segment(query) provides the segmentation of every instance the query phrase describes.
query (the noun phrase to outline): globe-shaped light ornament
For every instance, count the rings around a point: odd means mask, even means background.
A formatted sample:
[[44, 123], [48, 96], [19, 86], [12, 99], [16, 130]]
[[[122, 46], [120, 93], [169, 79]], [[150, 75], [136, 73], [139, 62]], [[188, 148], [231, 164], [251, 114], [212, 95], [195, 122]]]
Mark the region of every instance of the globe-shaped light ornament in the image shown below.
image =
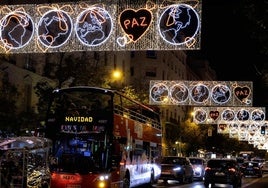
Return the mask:
[[175, 84], [170, 87], [170, 95], [171, 103], [174, 104], [179, 104], [183, 103], [187, 101], [189, 97], [189, 92], [187, 87], [183, 84]]
[[32, 19], [29, 15], [24, 12], [20, 11], [15, 11], [8, 14], [1, 19], [0, 26], [0, 40], [2, 43], [4, 48], [8, 50], [13, 49], [18, 49], [22, 48], [28, 44], [30, 42], [34, 35], [34, 23]]
[[193, 115], [195, 122], [199, 123], [203, 123], [207, 118], [208, 116], [206, 111], [202, 109], [197, 109], [196, 111], [195, 109], [194, 116]]
[[258, 122], [266, 120], [265, 119], [265, 112], [263, 110], [259, 109], [256, 109], [252, 111], [251, 114], [251, 120], [256, 121]]
[[113, 27], [113, 23], [111, 15], [104, 9], [100, 7], [91, 7], [83, 11], [78, 15], [75, 25], [75, 32], [77, 37], [82, 44], [89, 47], [99, 46], [106, 42], [109, 38], [112, 32]]
[[61, 10], [51, 10], [47, 12], [40, 18], [37, 28], [38, 41], [47, 48], [56, 48], [60, 47], [66, 43], [69, 39], [71, 35], [73, 26], [72, 20], [71, 18], [65, 11]]
[[230, 88], [228, 86], [220, 84], [216, 85], [212, 88], [211, 93], [211, 97], [213, 101], [217, 104], [221, 105], [225, 104], [230, 100], [231, 92]]
[[194, 39], [194, 38], [197, 34], [200, 28], [200, 21], [199, 16], [195, 9], [191, 6], [186, 4], [174, 4], [165, 9], [161, 15], [160, 15], [158, 27], [161, 38], [166, 42], [172, 45], [181, 45], [189, 42]]
[[157, 83], [153, 85], [150, 90], [150, 99], [151, 99], [153, 103], [166, 104], [169, 102], [168, 97], [169, 89], [168, 91], [168, 86], [166, 84], [162, 83]]
[[246, 121], [250, 119], [250, 115], [249, 111], [245, 109], [242, 109], [238, 111], [236, 115], [238, 121]]
[[222, 117], [220, 118], [224, 121], [230, 122], [235, 120], [236, 115], [235, 114], [234, 110], [230, 109], [225, 109], [227, 110], [223, 110], [221, 115]]
[[203, 84], [199, 83], [201, 84], [194, 85], [191, 90], [190, 95], [192, 99], [195, 103], [202, 104], [203, 102], [203, 104], [207, 102], [209, 98], [209, 90], [207, 86]]

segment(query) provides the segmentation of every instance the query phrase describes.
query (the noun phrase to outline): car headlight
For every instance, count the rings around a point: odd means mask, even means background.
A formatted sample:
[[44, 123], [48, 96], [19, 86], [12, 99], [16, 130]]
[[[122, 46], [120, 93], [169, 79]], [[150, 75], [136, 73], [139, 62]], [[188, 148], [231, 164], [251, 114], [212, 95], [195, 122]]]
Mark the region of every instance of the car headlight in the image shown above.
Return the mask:
[[200, 172], [202, 171], [201, 167], [197, 167], [196, 166], [195, 171]]
[[180, 167], [175, 167], [177, 168], [173, 168], [173, 171], [181, 171], [183, 169]]

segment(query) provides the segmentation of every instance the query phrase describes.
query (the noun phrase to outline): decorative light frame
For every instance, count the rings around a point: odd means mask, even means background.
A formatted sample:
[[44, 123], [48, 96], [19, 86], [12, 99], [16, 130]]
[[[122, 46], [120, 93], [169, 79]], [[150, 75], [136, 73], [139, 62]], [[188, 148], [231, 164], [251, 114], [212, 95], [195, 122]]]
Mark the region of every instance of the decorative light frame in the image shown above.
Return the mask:
[[[136, 1], [122, 0], [99, 3], [94, 0], [66, 3], [42, 4], [5, 5], [0, 7], [0, 53], [25, 53], [87, 51], [98, 51], [153, 50], [196, 50], [200, 49], [201, 28], [201, 1], [197, 0], [192, 1], [184, 0], [172, 0], [166, 1], [158, 0]], [[169, 37], [172, 37], [175, 42], [170, 42], [167, 36], [163, 36], [163, 29], [169, 30]], [[19, 38], [22, 42], [24, 38], [29, 38], [29, 33], [34, 35], [31, 38], [22, 44], [18, 42]], [[168, 15], [170, 21], [167, 25], [163, 25], [163, 21]], [[23, 24], [23, 17], [28, 18], [28, 23]], [[17, 38], [13, 37], [11, 32], [15, 30]], [[127, 22], [130, 28], [123, 28]], [[32, 26], [26, 25], [31, 23]], [[19, 43], [19, 46], [14, 45]], [[169, 12], [169, 14], [164, 13]]]

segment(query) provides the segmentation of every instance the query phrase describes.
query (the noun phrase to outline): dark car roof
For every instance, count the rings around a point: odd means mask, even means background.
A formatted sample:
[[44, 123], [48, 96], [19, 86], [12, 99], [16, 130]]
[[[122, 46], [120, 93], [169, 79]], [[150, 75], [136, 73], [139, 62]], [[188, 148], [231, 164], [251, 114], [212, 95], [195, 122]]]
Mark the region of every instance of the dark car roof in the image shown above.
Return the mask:
[[207, 166], [212, 167], [220, 167], [229, 166], [233, 166], [237, 164], [237, 161], [235, 159], [221, 158], [222, 159], [214, 158], [216, 159], [212, 159], [208, 160], [207, 165]]

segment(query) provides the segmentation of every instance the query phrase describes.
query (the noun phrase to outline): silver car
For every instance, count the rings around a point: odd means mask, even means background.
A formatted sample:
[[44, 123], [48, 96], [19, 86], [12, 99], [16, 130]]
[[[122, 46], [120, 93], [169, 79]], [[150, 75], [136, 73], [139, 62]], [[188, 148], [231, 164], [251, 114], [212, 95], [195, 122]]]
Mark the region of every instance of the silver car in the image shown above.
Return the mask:
[[186, 157], [170, 156], [166, 156], [162, 158], [161, 165], [161, 174], [159, 179], [164, 181], [164, 183], [167, 183], [168, 180], [174, 180], [179, 181], [180, 184], [189, 183], [193, 182], [193, 169], [189, 159]]
[[205, 171], [206, 163], [205, 159], [198, 157], [189, 157], [189, 159], [193, 167], [194, 173], [194, 179], [201, 180], [203, 180], [204, 175]]

